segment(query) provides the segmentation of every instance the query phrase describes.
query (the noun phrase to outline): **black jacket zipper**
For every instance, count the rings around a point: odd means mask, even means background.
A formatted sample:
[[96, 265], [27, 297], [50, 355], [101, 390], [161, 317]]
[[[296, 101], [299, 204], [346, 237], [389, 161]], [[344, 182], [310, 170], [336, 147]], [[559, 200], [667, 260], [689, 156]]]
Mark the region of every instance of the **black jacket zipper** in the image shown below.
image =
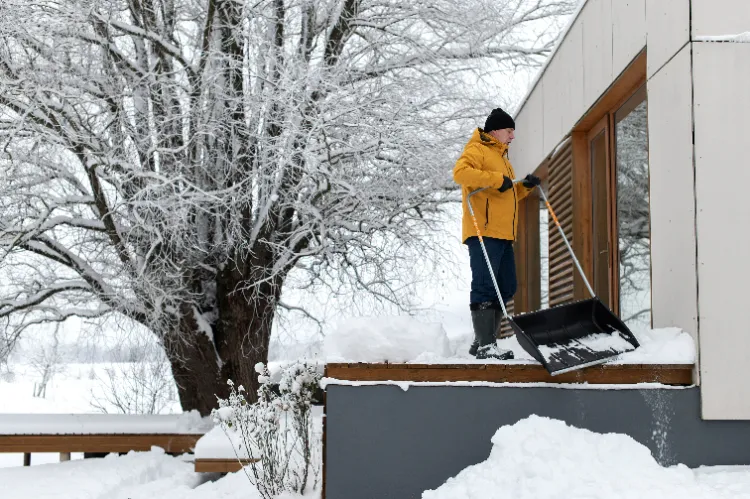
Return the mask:
[[489, 221], [489, 198], [487, 198], [486, 200], [486, 204], [485, 223], [485, 229], [486, 231]]

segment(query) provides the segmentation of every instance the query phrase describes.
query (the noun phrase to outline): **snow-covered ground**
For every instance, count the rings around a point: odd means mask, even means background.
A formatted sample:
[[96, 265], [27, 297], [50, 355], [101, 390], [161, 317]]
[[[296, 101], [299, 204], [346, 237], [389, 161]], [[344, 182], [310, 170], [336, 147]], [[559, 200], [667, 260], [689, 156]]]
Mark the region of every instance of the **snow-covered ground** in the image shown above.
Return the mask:
[[[51, 499], [99, 498], [116, 499], [158, 498], [163, 499], [191, 498], [200, 499], [255, 499], [260, 497], [242, 472], [227, 475], [221, 479], [219, 475], [194, 473], [192, 456], [173, 457], [165, 454], [161, 449], [155, 448], [148, 452], [133, 452], [124, 456], [111, 455], [106, 458], [83, 460], [83, 453], [73, 453], [69, 462], [60, 463], [57, 453], [32, 453], [31, 467], [22, 467], [23, 455], [18, 453], [0, 453], [0, 498], [7, 499], [46, 498]], [[172, 415], [165, 418], [150, 416], [127, 417], [125, 422], [103, 392], [112, 388], [106, 370], [128, 371], [135, 366], [103, 363], [99, 364], [65, 364], [49, 383], [45, 397], [33, 397], [34, 385], [39, 382], [39, 375], [28, 365], [18, 364], [9, 366], [13, 375], [0, 380], [0, 430], [5, 433], [37, 433], [41, 430], [48, 432], [85, 433], [104, 428], [107, 433], [127, 431], [136, 427], [149, 432], [169, 432], [172, 427], [185, 431], [207, 430], [205, 419], [201, 419], [194, 413], [182, 414], [176, 401], [166, 403], [163, 413]], [[222, 457], [231, 456], [232, 449], [222, 442]], [[320, 408], [315, 408], [316, 420], [320, 426]], [[279, 364], [269, 366], [274, 374], [278, 374]], [[112, 413], [103, 420], [102, 408]], [[58, 415], [53, 426], [48, 415]], [[120, 391], [129, 390], [128, 385], [117, 386]], [[306, 498], [319, 497], [319, 493], [314, 493]], [[289, 495], [280, 499], [290, 499], [297, 496]]]
[[467, 468], [438, 488], [424, 493], [422, 499], [551, 499], [555, 498], [660, 499], [727, 499], [750, 498], [750, 467], [706, 467], [693, 470], [681, 465], [665, 468], [656, 462], [647, 448], [624, 434], [598, 434], [588, 430], [571, 427], [560, 421], [532, 416], [513, 425], [501, 427], [492, 438], [493, 447], [489, 458], [481, 463]]
[[[22, 468], [0, 468], [0, 481], [3, 499], [87, 499], [96, 498], [119, 499], [150, 499], [156, 497], [163, 499], [261, 499], [253, 488], [244, 473], [240, 472], [227, 475], [219, 480], [217, 475], [195, 473], [187, 457], [170, 457], [158, 448], [149, 452], [133, 452], [124, 456], [111, 455], [105, 458], [82, 460]], [[290, 499], [298, 496], [289, 494], [278, 499]], [[317, 493], [305, 496], [311, 498], [320, 497]]]
[[[515, 337], [498, 340], [498, 346], [514, 351], [514, 359], [509, 361], [477, 360], [467, 352], [473, 338], [471, 332], [449, 335], [441, 323], [427, 323], [415, 318], [401, 317], [370, 317], [353, 319], [333, 330], [324, 340], [322, 357], [329, 362], [367, 362], [458, 363], [537, 363], [520, 345]], [[633, 327], [632, 330], [640, 345], [639, 349], [619, 355], [612, 363], [633, 364], [692, 364], [695, 360], [695, 346], [691, 335], [677, 328], [649, 329]]]
[[[40, 374], [28, 364], [11, 364], [0, 383], [0, 414], [102, 414], [102, 409], [115, 414], [119, 412], [108, 399], [107, 393], [111, 391], [106, 370], [126, 371], [130, 366], [125, 364], [99, 363], [97, 364], [65, 364], [57, 367], [59, 372], [48, 382], [44, 398], [33, 396], [35, 386], [40, 380]], [[11, 453], [0, 453], [0, 468], [19, 466], [23, 463], [23, 454]], [[59, 462], [59, 455], [51, 453], [33, 453], [32, 458], [32, 466]], [[166, 408], [162, 413], [173, 414], [181, 412], [179, 405], [176, 400], [170, 400], [169, 394], [164, 394]], [[127, 387], [123, 386], [119, 388], [120, 396], [126, 396]], [[82, 453], [73, 453], [71, 459], [83, 459]], [[11, 431], [4, 426], [3, 431]]]

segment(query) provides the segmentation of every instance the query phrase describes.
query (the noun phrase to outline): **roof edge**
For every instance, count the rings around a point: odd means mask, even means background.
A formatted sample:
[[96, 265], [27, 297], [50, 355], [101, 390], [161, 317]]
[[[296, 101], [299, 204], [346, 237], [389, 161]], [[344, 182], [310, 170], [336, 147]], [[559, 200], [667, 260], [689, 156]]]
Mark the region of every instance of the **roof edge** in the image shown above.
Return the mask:
[[557, 43], [549, 56], [545, 61], [532, 82], [528, 90], [517, 106], [512, 115], [515, 120], [522, 110], [541, 79], [550, 63], [565, 40], [573, 26], [578, 19], [584, 7], [588, 2], [590, 0], [581, 0], [575, 12], [571, 15], [571, 19], [559, 38]]

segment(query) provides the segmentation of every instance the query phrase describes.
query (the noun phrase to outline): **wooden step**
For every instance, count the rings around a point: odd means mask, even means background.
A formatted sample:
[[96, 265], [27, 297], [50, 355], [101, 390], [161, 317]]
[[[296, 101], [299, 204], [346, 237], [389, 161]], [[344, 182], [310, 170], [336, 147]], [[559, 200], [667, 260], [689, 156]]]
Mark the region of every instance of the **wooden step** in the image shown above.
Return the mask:
[[194, 463], [194, 472], [209, 472], [228, 473], [240, 471], [244, 466], [253, 462], [258, 462], [258, 459], [244, 459], [240, 461], [236, 458], [227, 458], [223, 459], [215, 458], [197, 458]]

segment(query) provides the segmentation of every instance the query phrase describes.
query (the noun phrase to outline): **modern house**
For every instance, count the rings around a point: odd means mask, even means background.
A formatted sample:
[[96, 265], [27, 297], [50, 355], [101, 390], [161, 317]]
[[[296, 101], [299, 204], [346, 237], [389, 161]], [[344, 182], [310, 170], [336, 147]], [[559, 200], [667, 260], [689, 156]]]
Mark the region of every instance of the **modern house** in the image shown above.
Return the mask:
[[[750, 211], [743, 192], [750, 178], [747, 153], [750, 125], [750, 2], [743, 0], [587, 0], [516, 112], [517, 136], [510, 155], [519, 176], [534, 172], [544, 178], [552, 203], [599, 298], [628, 323], [660, 327], [676, 326], [690, 333], [699, 348], [695, 381], [700, 385], [702, 418], [750, 420], [750, 385], [741, 381], [740, 372], [750, 359], [750, 327], [746, 312], [746, 284], [750, 279], [748, 252]], [[517, 313], [542, 307], [540, 284], [549, 281], [548, 295], [551, 306], [587, 295], [556, 230], [549, 230], [549, 276], [540, 276], [537, 200], [526, 201], [524, 231], [518, 245], [523, 270], [516, 302]]]
[[[744, 194], [750, 179], [747, 151], [750, 133], [750, 0], [585, 0], [516, 112], [516, 136], [509, 153], [518, 177], [534, 172], [539, 175], [597, 297], [633, 328], [680, 328], [692, 336], [698, 351], [695, 363], [680, 365], [616, 365], [593, 367], [550, 378], [541, 366], [512, 364], [458, 365], [328, 364], [324, 442], [324, 498], [381, 497], [412, 498], [488, 457], [491, 437], [498, 427], [534, 414], [556, 418], [597, 432], [624, 432], [649, 448], [659, 463], [691, 465], [750, 464], [750, 388], [743, 375], [750, 359], [750, 330], [745, 285], [750, 279], [750, 209]], [[521, 205], [516, 247], [520, 286], [513, 304], [516, 314], [589, 297], [557, 231], [552, 230], [538, 196], [528, 196]]]

